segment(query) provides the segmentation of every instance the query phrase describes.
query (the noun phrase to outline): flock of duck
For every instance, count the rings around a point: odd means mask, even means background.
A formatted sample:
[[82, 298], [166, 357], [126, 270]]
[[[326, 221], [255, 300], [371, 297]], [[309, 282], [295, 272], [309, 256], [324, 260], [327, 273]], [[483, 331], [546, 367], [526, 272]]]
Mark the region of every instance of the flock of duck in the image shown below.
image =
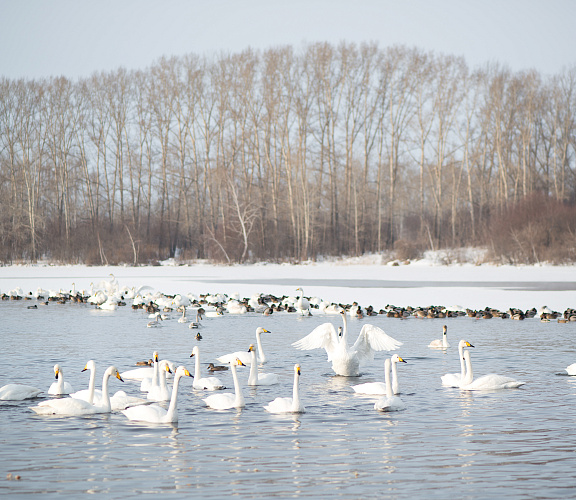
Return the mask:
[[[220, 410], [245, 407], [245, 402], [237, 370], [239, 366], [250, 366], [247, 385], [251, 386], [279, 384], [277, 374], [261, 372], [259, 367], [267, 362], [262, 346], [261, 335], [270, 331], [260, 326], [256, 331], [256, 348], [253, 344], [245, 351], [237, 351], [216, 358], [222, 365], [207, 365], [212, 376], [201, 376], [200, 347], [196, 344], [190, 356], [195, 362], [194, 375], [184, 366], [175, 367], [169, 360], [160, 360], [157, 351], [149, 361], [138, 362], [138, 368], [120, 373], [115, 366], [108, 367], [103, 374], [101, 390], [95, 388], [96, 367], [94, 361], [88, 361], [83, 371], [90, 370], [89, 389], [75, 392], [64, 378], [62, 369], [58, 364], [54, 366], [56, 381], [49, 387], [48, 394], [59, 397], [45, 400], [30, 408], [37, 414], [78, 415], [89, 415], [119, 411], [129, 420], [156, 423], [172, 423], [178, 420], [177, 402], [180, 380], [184, 377], [191, 377], [194, 390], [212, 392], [203, 399], [207, 407]], [[225, 313], [240, 314], [252, 311], [268, 315], [282, 310], [307, 315], [316, 308], [327, 314], [339, 314], [343, 325], [337, 327], [330, 322], [323, 323], [292, 345], [299, 350], [324, 349], [335, 374], [348, 377], [359, 377], [363, 363], [374, 359], [375, 352], [396, 350], [403, 344], [386, 334], [380, 327], [365, 323], [353, 344], [349, 344], [347, 316], [376, 315], [372, 307], [362, 309], [359, 305], [327, 304], [316, 299], [304, 297], [302, 288], [297, 289], [299, 296], [278, 298], [261, 295], [241, 300], [237, 297], [217, 296], [171, 296], [146, 293], [148, 286], [138, 290], [118, 287], [114, 279], [104, 291], [57, 293], [38, 291], [36, 297], [41, 303], [76, 301], [87, 302], [104, 309], [119, 307], [131, 299], [133, 309], [144, 309], [158, 327], [164, 314], [174, 309], [182, 312], [181, 323], [186, 322], [186, 307], [194, 307], [196, 314], [189, 327], [198, 328], [203, 315], [221, 316]], [[467, 390], [513, 389], [521, 386], [525, 383], [503, 375], [490, 374], [474, 379], [470, 350], [474, 346], [465, 339], [458, 342], [460, 373], [447, 373], [441, 377], [442, 385]], [[397, 411], [406, 408], [399, 395], [397, 364], [407, 362], [396, 353], [384, 361], [384, 382], [365, 383], [351, 386], [356, 393], [378, 396], [373, 408], [380, 411]], [[292, 397], [278, 397], [263, 407], [270, 413], [300, 413], [306, 411], [300, 397], [299, 382], [302, 370], [300, 364], [295, 364]], [[36, 398], [43, 390], [22, 384], [8, 384], [0, 388], [0, 400], [20, 400]], [[140, 382], [140, 390], [146, 397], [131, 397], [122, 390], [109, 395], [110, 378]], [[388, 306], [386, 315], [429, 317], [429, 311], [422, 316], [416, 313], [425, 309], [417, 308], [412, 311]], [[213, 372], [230, 370], [235, 392], [224, 392], [225, 385]], [[443, 326], [443, 337], [432, 342], [428, 347], [432, 349], [446, 349], [450, 347], [447, 338], [447, 327]], [[449, 311], [445, 308], [429, 308], [436, 316], [453, 312], [459, 315], [468, 314], [465, 310]], [[576, 375], [576, 363], [566, 368], [569, 375]], [[541, 319], [549, 319], [543, 315], [560, 314], [547, 310], [541, 310]], [[565, 312], [562, 318], [573, 322], [571, 313]], [[17, 289], [6, 296], [12, 298], [19, 294]], [[530, 317], [532, 311], [526, 311], [522, 316]], [[172, 376], [172, 389], [167, 383]], [[159, 403], [169, 402], [167, 408]], [[490, 317], [497, 317], [492, 309]]]

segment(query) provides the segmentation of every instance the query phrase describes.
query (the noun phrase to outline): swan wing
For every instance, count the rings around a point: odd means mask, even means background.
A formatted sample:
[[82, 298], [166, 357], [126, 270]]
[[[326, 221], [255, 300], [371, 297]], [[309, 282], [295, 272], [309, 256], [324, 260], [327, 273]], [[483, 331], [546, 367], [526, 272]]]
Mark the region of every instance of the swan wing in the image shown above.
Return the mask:
[[360, 333], [352, 349], [357, 353], [358, 357], [361, 361], [373, 359], [375, 351], [387, 351], [394, 350], [401, 346], [402, 342], [396, 340], [388, 335], [380, 328], [366, 323], [362, 328]]
[[299, 340], [293, 343], [292, 346], [301, 350], [308, 350], [322, 348], [327, 352], [329, 361], [331, 360], [331, 356], [335, 351], [338, 344], [338, 335], [332, 323], [324, 323], [315, 328], [311, 333]]

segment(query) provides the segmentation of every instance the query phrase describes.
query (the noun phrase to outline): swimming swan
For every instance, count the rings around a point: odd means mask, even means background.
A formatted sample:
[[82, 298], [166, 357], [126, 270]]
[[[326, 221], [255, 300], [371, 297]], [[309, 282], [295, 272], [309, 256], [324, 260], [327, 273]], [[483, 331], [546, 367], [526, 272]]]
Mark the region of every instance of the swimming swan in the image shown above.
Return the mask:
[[56, 377], [57, 381], [52, 383], [48, 391], [48, 394], [55, 395], [67, 395], [75, 391], [69, 383], [64, 380], [63, 372], [59, 364], [55, 364], [54, 367], [55, 379]]
[[210, 408], [223, 410], [233, 408], [241, 408], [245, 406], [245, 403], [241, 388], [238, 379], [237, 370], [237, 366], [246, 366], [239, 358], [234, 361], [231, 361], [230, 363], [234, 384], [234, 393], [219, 393], [211, 395], [204, 399], [203, 400]]
[[258, 327], [256, 330], [256, 336], [258, 352], [258, 359], [261, 364], [267, 363], [267, 359], [262, 347], [261, 336], [262, 333], [271, 333], [270, 331], [262, 327]]
[[[82, 371], [83, 372], [90, 369], [89, 388], [70, 394], [72, 398], [80, 399], [96, 406], [102, 406], [103, 404], [102, 390], [95, 389], [95, 377], [96, 369], [94, 360], [89, 360]], [[130, 396], [124, 391], [120, 390], [110, 397], [111, 410], [114, 411], [121, 410], [130, 406], [134, 406], [142, 404], [148, 404], [148, 401], [138, 397]]]
[[459, 340], [458, 349], [461, 368], [461, 373], [449, 373], [441, 376], [442, 385], [449, 387], [460, 387], [460, 382], [464, 379], [466, 372], [465, 362], [463, 353], [465, 347], [470, 347], [474, 348], [474, 346], [467, 341], [463, 340]]
[[225, 387], [221, 380], [216, 377], [201, 377], [200, 371], [199, 348], [198, 346], [194, 346], [193, 351], [190, 357], [195, 357], [195, 369], [193, 385], [193, 389], [206, 390], [211, 390], [209, 391], [224, 389]]
[[442, 339], [437, 339], [432, 341], [428, 346], [428, 347], [438, 349], [445, 349], [449, 347], [450, 347], [450, 345], [447, 340], [447, 327], [445, 324], [443, 327], [443, 334]]
[[466, 390], [485, 390], [508, 389], [520, 387], [526, 383], [524, 382], [518, 381], [509, 377], [495, 374], [488, 374], [473, 380], [473, 373], [470, 352], [468, 351], [464, 351], [464, 357], [466, 364], [466, 374], [459, 388]]
[[178, 421], [177, 402], [179, 383], [181, 378], [185, 376], [191, 377], [192, 376], [184, 366], [180, 366], [176, 369], [175, 373], [171, 397], [168, 410], [158, 405], [130, 407], [121, 412], [130, 420], [135, 421], [141, 421], [153, 423], [173, 423]]
[[167, 373], [172, 373], [169, 364], [168, 360], [163, 360], [158, 363], [159, 371], [157, 384], [152, 384], [149, 389], [147, 395], [147, 400], [154, 401], [167, 401], [171, 399], [171, 394], [169, 390], [167, 385], [166, 378]]
[[114, 376], [119, 380], [123, 382], [123, 380], [115, 366], [110, 366], [104, 373], [102, 385], [102, 391], [103, 397], [101, 405], [97, 405], [91, 404], [84, 400], [70, 397], [66, 398], [47, 400], [40, 403], [35, 407], [30, 407], [35, 413], [43, 415], [53, 414], [71, 416], [77, 416], [101, 413], [111, 413], [111, 405], [108, 390], [108, 384], [110, 376]]
[[295, 364], [294, 371], [293, 392], [292, 397], [278, 397], [263, 407], [270, 413], [301, 413], [305, 412], [305, 408], [301, 402], [299, 394], [299, 381], [301, 373], [299, 364]]
[[[383, 395], [387, 394], [386, 383], [380, 382], [373, 382], [369, 383], [365, 383], [352, 386], [353, 390], [357, 393], [362, 394]], [[397, 372], [397, 363], [399, 362], [406, 363], [406, 361], [397, 354], [395, 354], [391, 357], [392, 383], [392, 388], [393, 394], [399, 394], [399, 388]]]
[[0, 400], [8, 400], [17, 401], [21, 400], [34, 398], [43, 391], [35, 387], [22, 384], [8, 384], [0, 387]]
[[374, 405], [374, 409], [381, 411], [387, 412], [405, 410], [405, 405], [401, 398], [393, 394], [392, 385], [390, 379], [390, 370], [391, 364], [390, 359], [385, 359], [385, 372], [386, 392], [386, 396], [377, 401]]
[[331, 323], [325, 323], [317, 327], [310, 334], [291, 345], [298, 349], [307, 350], [319, 348], [324, 348], [328, 356], [328, 361], [332, 361], [332, 369], [337, 375], [346, 376], [359, 376], [359, 368], [361, 363], [368, 360], [372, 360], [376, 351], [393, 350], [399, 347], [402, 343], [390, 337], [381, 328], [368, 324], [363, 326], [354, 345], [350, 348], [347, 342], [347, 320], [345, 311], [340, 311], [344, 324], [344, 328], [340, 336]]

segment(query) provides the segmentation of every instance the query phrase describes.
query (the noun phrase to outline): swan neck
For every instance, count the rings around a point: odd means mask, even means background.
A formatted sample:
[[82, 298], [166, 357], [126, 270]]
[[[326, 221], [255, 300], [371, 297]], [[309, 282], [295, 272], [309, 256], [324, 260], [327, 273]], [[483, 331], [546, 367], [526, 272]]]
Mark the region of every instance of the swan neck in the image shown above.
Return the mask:
[[392, 382], [392, 389], [394, 394], [396, 394], [399, 392], [399, 388], [397, 370], [397, 363], [395, 362], [391, 362]]
[[394, 395], [393, 394], [391, 382], [390, 377], [390, 368], [391, 370], [390, 364], [391, 364], [389, 359], [385, 359], [385, 376], [386, 392], [386, 396], [390, 398]]
[[108, 411], [110, 411], [111, 407], [110, 399], [108, 391], [108, 387], [110, 374], [107, 372], [104, 373], [102, 384], [102, 405], [100, 405]]
[[154, 361], [153, 365], [153, 370], [152, 385], [154, 386], [158, 384], [159, 376], [159, 363], [158, 361]]
[[299, 409], [300, 405], [299, 392], [299, 376], [297, 372], [295, 372], [293, 386], [293, 399], [292, 410], [296, 410]]
[[173, 387], [169, 406], [168, 411], [166, 417], [168, 421], [172, 421], [174, 415], [177, 410], [177, 396], [180, 379], [182, 375], [178, 374], [174, 377]]
[[347, 338], [347, 320], [346, 313], [345, 313], [342, 315], [343, 323], [342, 339], [341, 341], [345, 344], [346, 344]]
[[468, 385], [472, 383], [473, 379], [473, 372], [471, 360], [471, 357], [468, 355], [465, 360], [466, 366], [466, 374], [463, 380], [463, 385]]
[[195, 380], [200, 380], [201, 377], [200, 370], [199, 351], [197, 351], [194, 356], [195, 358], [195, 369], [194, 376]]
[[88, 402], [93, 405], [95, 390], [95, 371], [94, 369], [90, 369], [89, 387], [89, 391]]
[[258, 331], [256, 335], [257, 340], [258, 354], [259, 354], [260, 362], [264, 362], [266, 358], [264, 352], [262, 348], [261, 337], [261, 335]]
[[252, 361], [251, 363], [249, 376], [248, 385], [256, 385], [258, 380], [258, 369], [256, 355], [256, 353], [253, 349], [251, 352], [252, 357]]
[[243, 397], [238, 378], [236, 365], [235, 364], [231, 364], [232, 375], [233, 379], [235, 395], [235, 406], [237, 407], [241, 405], [243, 401]]

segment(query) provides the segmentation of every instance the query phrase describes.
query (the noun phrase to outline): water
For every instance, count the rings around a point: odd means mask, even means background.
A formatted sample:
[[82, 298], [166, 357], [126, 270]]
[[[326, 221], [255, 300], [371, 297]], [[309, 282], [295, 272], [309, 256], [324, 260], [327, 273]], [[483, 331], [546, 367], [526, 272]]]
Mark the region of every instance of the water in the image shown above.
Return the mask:
[[[247, 404], [243, 410], [214, 411], [207, 408], [188, 380], [182, 380], [179, 397], [179, 424], [151, 425], [129, 421], [120, 413], [90, 417], [36, 416], [30, 409], [32, 401], [0, 403], [0, 496], [42, 494], [73, 499], [92, 492], [112, 498], [132, 498], [147, 494], [224, 497], [367, 498], [399, 497], [458, 498], [566, 498], [576, 494], [572, 473], [576, 467], [574, 417], [576, 377], [565, 376], [564, 368], [576, 360], [574, 341], [576, 324], [542, 323], [536, 319], [521, 321], [460, 318], [437, 320], [399, 320], [380, 316], [348, 322], [354, 339], [362, 324], [371, 322], [405, 343], [398, 352], [409, 363], [399, 366], [401, 395], [407, 410], [387, 415], [373, 410], [374, 398], [353, 394], [351, 384], [383, 380], [383, 353], [378, 353], [359, 379], [333, 376], [324, 351], [297, 351], [289, 345], [326, 320], [338, 324], [340, 318], [320, 315], [308, 318], [276, 313], [271, 316], [251, 315], [204, 319], [200, 344], [202, 369], [218, 355], [246, 348], [255, 341], [255, 329], [262, 325], [274, 333], [262, 335], [268, 362], [263, 369], [281, 376], [281, 385], [243, 389]], [[114, 363], [121, 371], [134, 368], [135, 361], [149, 358], [155, 349], [165, 358], [194, 369], [190, 355], [196, 331], [172, 319], [156, 329], [146, 328], [147, 316], [125, 307], [113, 312], [98, 311], [84, 304], [51, 305], [28, 311], [27, 302], [0, 302], [2, 314], [3, 366], [0, 385], [18, 380], [47, 390], [53, 379], [53, 365], [60, 362], [66, 377], [76, 390], [88, 387], [88, 374], [80, 372], [88, 359], [96, 360], [99, 381], [106, 366]], [[521, 389], [475, 393], [441, 387], [440, 375], [460, 371], [456, 345], [461, 337], [477, 346], [471, 350], [476, 376], [495, 371], [528, 382]], [[294, 362], [302, 365], [301, 390], [307, 413], [299, 415], [269, 415], [262, 407], [277, 396], [291, 396]], [[451, 348], [446, 352], [426, 348], [430, 341], [441, 337], [442, 325], [447, 324]], [[140, 396], [138, 382], [111, 380], [111, 393], [121, 389]], [[217, 374], [232, 388], [230, 371]], [[21, 475], [20, 481], [4, 479], [8, 473]], [[239, 380], [246, 382], [248, 369], [241, 368]]]

